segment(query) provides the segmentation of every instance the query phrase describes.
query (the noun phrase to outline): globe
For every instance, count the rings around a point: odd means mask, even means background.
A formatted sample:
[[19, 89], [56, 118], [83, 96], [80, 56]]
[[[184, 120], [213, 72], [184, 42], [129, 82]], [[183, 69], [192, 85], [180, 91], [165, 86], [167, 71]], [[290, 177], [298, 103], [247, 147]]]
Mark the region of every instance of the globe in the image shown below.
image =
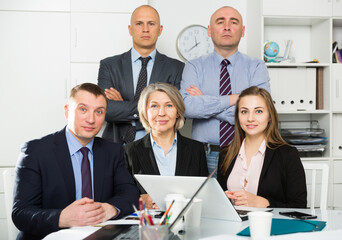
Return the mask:
[[264, 56], [267, 62], [275, 62], [275, 59], [277, 55], [279, 52], [279, 45], [275, 42], [271, 41], [267, 41], [264, 46]]

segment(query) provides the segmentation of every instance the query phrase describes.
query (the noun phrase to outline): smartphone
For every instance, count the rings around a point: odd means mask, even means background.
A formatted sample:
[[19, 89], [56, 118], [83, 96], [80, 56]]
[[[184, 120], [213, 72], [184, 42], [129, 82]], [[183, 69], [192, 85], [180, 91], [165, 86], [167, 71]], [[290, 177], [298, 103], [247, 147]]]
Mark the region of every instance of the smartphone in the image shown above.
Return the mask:
[[317, 216], [309, 214], [296, 211], [291, 211], [287, 212], [279, 212], [280, 215], [282, 215], [297, 219], [305, 220], [308, 219], [316, 219], [317, 217]]
[[160, 211], [158, 214], [154, 215], [154, 218], [162, 218], [163, 214], [164, 216], [165, 211]]

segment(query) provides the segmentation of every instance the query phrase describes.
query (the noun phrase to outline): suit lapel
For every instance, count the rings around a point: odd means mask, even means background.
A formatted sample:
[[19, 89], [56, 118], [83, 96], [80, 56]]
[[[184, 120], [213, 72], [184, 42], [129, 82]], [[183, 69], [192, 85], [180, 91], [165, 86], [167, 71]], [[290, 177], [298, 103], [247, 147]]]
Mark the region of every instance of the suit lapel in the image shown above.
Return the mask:
[[157, 51], [156, 52], [156, 56], [152, 71], [149, 83], [151, 84], [152, 83], [160, 82], [160, 77], [162, 76], [162, 72], [164, 69], [165, 61], [165, 57], [162, 55]]
[[56, 156], [56, 158], [60, 167], [60, 171], [62, 172], [63, 178], [64, 179], [58, 179], [58, 181], [64, 181], [64, 184], [68, 194], [68, 198], [71, 203], [75, 200], [76, 193], [75, 186], [75, 182], [72, 164], [69, 150], [66, 139], [65, 132], [65, 127], [64, 129], [57, 133], [55, 137], [55, 141], [54, 156]]
[[161, 175], [160, 174], [158, 167], [153, 151], [151, 144], [151, 141], [150, 134], [147, 134], [142, 140], [142, 144], [143, 148], [141, 152], [142, 155], [140, 159], [143, 162], [140, 162], [141, 168], [145, 170], [142, 172], [147, 172], [156, 173], [157, 175]]
[[102, 193], [104, 184], [104, 179], [106, 168], [106, 158], [103, 150], [101, 150], [101, 144], [96, 137], [95, 139], [94, 139], [93, 150], [93, 168], [94, 174], [93, 172], [94, 190], [94, 200], [97, 201], [102, 198], [101, 197]]
[[259, 185], [258, 189], [260, 188], [261, 184], [262, 181], [267, 171], [267, 170], [269, 167], [273, 157], [274, 151], [274, 149], [269, 149], [271, 148], [266, 147], [266, 151], [264, 161], [261, 172], [259, 180]]
[[129, 98], [129, 100], [133, 100], [134, 98], [134, 93], [133, 78], [132, 67], [131, 54], [131, 50], [124, 54], [122, 59], [121, 62], [124, 75], [124, 79], [120, 80], [121, 81], [125, 81], [125, 84], [123, 84], [126, 88], [126, 92]]
[[185, 176], [190, 164], [191, 156], [190, 157], [191, 152], [186, 150], [185, 147], [184, 141], [184, 137], [178, 132], [177, 135], [177, 151], [176, 168], [175, 175], [178, 176]]

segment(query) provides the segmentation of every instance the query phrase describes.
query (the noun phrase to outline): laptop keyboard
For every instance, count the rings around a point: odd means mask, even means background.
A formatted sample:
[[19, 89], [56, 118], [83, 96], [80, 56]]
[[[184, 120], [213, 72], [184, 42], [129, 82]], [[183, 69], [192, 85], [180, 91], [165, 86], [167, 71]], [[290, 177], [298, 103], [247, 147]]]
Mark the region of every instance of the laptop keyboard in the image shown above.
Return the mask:
[[139, 239], [139, 225], [133, 225], [126, 231], [127, 232], [121, 233], [117, 236], [112, 239], [115, 240], [121, 240], [128, 239], [126, 240], [131, 240], [135, 239], [133, 240]]
[[251, 211], [246, 210], [236, 210], [239, 215], [241, 216], [248, 215], [246, 214]]

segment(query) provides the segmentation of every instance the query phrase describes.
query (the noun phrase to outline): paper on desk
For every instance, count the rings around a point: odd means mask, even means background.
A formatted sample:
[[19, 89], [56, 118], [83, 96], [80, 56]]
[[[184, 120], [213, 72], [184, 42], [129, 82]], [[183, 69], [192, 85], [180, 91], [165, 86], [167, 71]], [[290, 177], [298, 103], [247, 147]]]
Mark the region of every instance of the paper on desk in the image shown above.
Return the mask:
[[[341, 240], [342, 232], [342, 230], [330, 230], [324, 231], [324, 230], [319, 232], [301, 233], [289, 234], [273, 236], [270, 237], [271, 240], [320, 240], [324, 239], [335, 240]], [[231, 240], [240, 239], [244, 239], [246, 240], [251, 238], [247, 237], [242, 237], [235, 235], [216, 235], [218, 236], [214, 236], [205, 238], [201, 238], [201, 240]]]
[[[61, 240], [59, 239], [68, 240], [80, 240], [85, 238], [91, 234], [101, 228], [99, 227], [90, 226], [86, 226], [84, 227], [73, 227], [68, 229], [64, 229], [50, 234], [43, 239], [46, 240]], [[104, 222], [99, 225], [118, 224], [139, 224], [139, 220], [125, 220], [122, 219], [118, 220], [112, 220]]]

